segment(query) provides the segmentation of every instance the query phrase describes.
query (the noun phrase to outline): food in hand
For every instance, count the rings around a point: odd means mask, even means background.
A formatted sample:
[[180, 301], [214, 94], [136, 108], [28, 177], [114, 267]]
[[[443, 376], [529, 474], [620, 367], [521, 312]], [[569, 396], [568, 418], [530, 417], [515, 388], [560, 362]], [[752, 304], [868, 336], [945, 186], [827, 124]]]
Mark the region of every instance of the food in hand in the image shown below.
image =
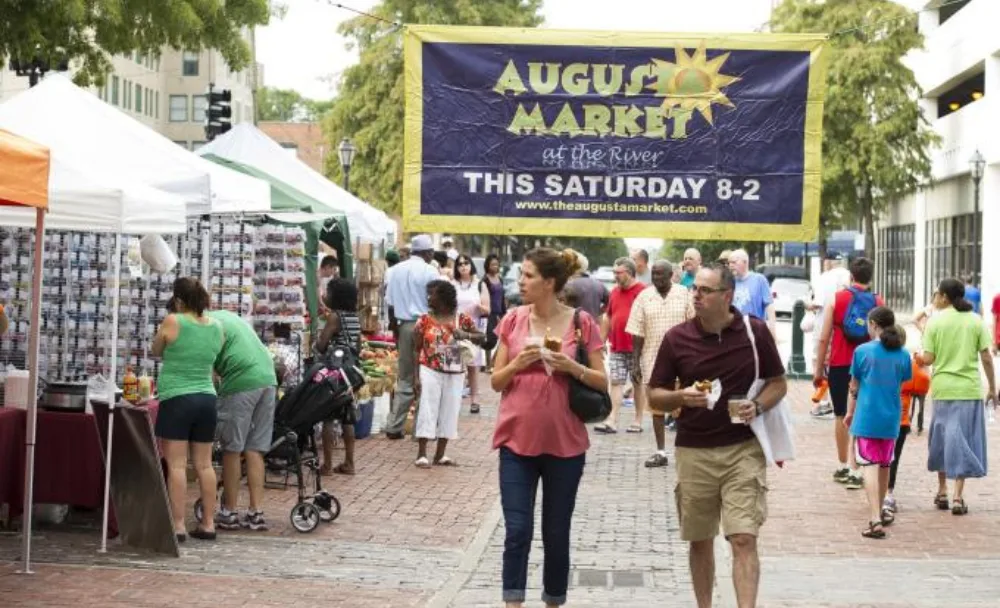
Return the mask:
[[558, 352], [562, 350], [562, 339], [551, 336], [551, 329], [547, 327], [543, 345], [545, 348], [551, 351]]
[[707, 393], [711, 391], [712, 387], [712, 380], [702, 380], [700, 381], [696, 381], [693, 386], [697, 390], [701, 392]]

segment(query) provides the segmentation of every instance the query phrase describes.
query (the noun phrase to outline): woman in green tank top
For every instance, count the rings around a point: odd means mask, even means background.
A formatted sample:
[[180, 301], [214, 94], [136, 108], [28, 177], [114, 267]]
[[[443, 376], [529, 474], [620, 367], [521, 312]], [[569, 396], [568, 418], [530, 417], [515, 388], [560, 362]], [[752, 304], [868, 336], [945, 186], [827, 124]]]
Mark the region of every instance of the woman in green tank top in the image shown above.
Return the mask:
[[152, 346], [152, 354], [163, 359], [158, 385], [160, 407], [155, 426], [156, 435], [160, 440], [168, 471], [167, 485], [176, 537], [180, 543], [186, 540], [185, 516], [186, 478], [189, 444], [200, 487], [205, 516], [201, 525], [189, 533], [193, 537], [206, 540], [215, 540], [214, 519], [217, 483], [212, 461], [212, 448], [217, 420], [215, 387], [213, 381], [213, 365], [223, 346], [224, 334], [221, 324], [205, 315], [209, 302], [209, 295], [200, 282], [192, 278], [179, 278], [175, 281], [173, 297], [168, 307], [170, 312], [161, 324]]

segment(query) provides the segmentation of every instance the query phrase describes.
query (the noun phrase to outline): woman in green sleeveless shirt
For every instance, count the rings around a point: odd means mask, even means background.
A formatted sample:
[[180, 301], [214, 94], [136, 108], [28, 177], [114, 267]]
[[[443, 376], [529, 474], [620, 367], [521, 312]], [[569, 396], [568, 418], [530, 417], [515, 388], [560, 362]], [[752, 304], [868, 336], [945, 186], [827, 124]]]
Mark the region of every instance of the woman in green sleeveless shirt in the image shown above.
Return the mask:
[[186, 470], [190, 443], [193, 460], [199, 483], [205, 516], [201, 525], [190, 533], [193, 537], [206, 540], [215, 540], [214, 517], [216, 502], [217, 479], [212, 464], [212, 448], [217, 420], [215, 388], [213, 382], [213, 365], [223, 346], [224, 336], [221, 324], [205, 315], [210, 296], [198, 280], [191, 278], [178, 278], [174, 284], [173, 297], [169, 306], [171, 312], [161, 324], [152, 346], [152, 355], [161, 357], [163, 362], [158, 384], [160, 407], [155, 426], [156, 436], [160, 439], [168, 470], [167, 485], [175, 531], [179, 542], [186, 540], [185, 516]]

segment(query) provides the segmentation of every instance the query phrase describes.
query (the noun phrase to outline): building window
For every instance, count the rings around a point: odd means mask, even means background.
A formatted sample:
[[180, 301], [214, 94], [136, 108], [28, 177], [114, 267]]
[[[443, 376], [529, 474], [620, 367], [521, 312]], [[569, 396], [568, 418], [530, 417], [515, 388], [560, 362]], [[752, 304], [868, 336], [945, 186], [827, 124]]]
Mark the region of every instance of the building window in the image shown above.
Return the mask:
[[141, 114], [143, 110], [142, 100], [143, 98], [143, 87], [137, 83], [135, 86], [135, 112]]
[[199, 76], [199, 53], [190, 51], [185, 51], [182, 58], [183, 66], [182, 72], [184, 76]]
[[145, 96], [144, 115], [148, 116], [152, 116], [152, 92], [147, 86], [145, 89]]
[[876, 287], [883, 296], [887, 305], [895, 310], [906, 311], [917, 305], [922, 305], [923, 302], [914, 302], [913, 277], [915, 261], [915, 224], [885, 228], [879, 231], [876, 265], [878, 274]]
[[159, 118], [160, 92], [156, 90], [154, 101], [154, 118], [158, 120]]
[[985, 94], [985, 84], [984, 71], [970, 77], [938, 96], [938, 119], [958, 110], [967, 105], [983, 98]]
[[[973, 272], [973, 214], [969, 213], [956, 216], [927, 221], [926, 277], [928, 290], [934, 291], [942, 279], [953, 277], [957, 278]], [[982, 215], [980, 211], [979, 225], [981, 229]], [[979, 251], [981, 256], [982, 251], [980, 235]], [[931, 294], [921, 294], [927, 297]]]
[[[954, 241], [956, 247], [955, 266], [951, 276], [960, 278], [967, 275], [971, 276], [976, 269], [973, 259], [974, 244], [973, 227], [973, 220], [974, 214], [970, 213], [953, 217]], [[978, 222], [981, 230], [982, 224], [982, 215], [980, 211]], [[981, 237], [977, 247], [980, 254], [982, 253]]]
[[119, 76], [112, 76], [111, 81], [111, 103], [117, 106], [119, 103]]
[[186, 122], [188, 119], [188, 97], [185, 95], [170, 95], [169, 100], [170, 105], [169, 110], [169, 118], [170, 122]]
[[207, 97], [203, 95], [192, 96], [193, 110], [191, 120], [196, 123], [202, 123], [206, 121], [207, 101]]

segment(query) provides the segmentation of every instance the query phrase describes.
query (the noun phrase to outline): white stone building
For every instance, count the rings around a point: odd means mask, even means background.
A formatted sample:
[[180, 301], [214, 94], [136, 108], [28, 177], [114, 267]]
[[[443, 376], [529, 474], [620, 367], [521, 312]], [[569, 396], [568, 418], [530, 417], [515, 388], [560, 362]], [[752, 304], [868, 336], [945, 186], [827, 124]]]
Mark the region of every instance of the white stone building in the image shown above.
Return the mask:
[[1000, 239], [990, 238], [1000, 230], [1000, 36], [996, 35], [1000, 18], [1000, 2], [993, 0], [901, 0], [907, 6], [919, 12], [919, 26], [925, 37], [925, 48], [906, 59], [924, 93], [920, 103], [925, 116], [942, 139], [940, 146], [932, 151], [934, 185], [892, 205], [888, 213], [877, 222], [877, 287], [896, 310], [904, 313], [924, 307], [940, 279], [975, 271], [973, 236], [975, 200], [970, 160], [978, 149], [987, 161], [980, 184], [979, 209], [980, 244], [978, 251], [984, 309], [988, 315], [991, 300], [1000, 290]]

